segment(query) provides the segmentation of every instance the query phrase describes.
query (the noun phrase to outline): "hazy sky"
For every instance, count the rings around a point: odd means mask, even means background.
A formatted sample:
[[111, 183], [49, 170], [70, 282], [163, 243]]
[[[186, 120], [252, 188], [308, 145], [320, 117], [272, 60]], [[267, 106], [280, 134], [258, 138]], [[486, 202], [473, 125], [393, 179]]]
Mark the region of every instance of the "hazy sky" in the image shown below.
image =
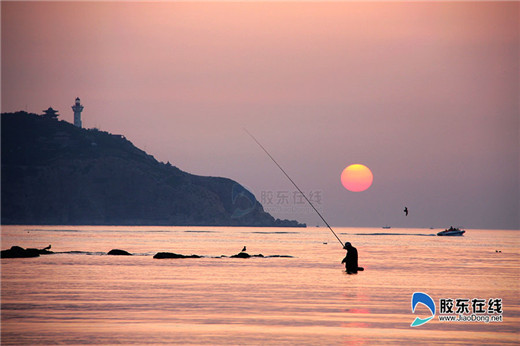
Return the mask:
[[[124, 135], [136, 145], [161, 160], [194, 174], [229, 177], [248, 187], [274, 216], [315, 224], [322, 224], [314, 213], [293, 196], [294, 188], [242, 128], [254, 134], [307, 194], [333, 226], [447, 227], [451, 225], [472, 228], [519, 228], [519, 74], [519, 29], [520, 3], [443, 2], [437, 3], [405, 2], [264, 3], [110, 2], [1, 2], [2, 65], [2, 112], [25, 110], [38, 113], [50, 106], [60, 111], [61, 119], [73, 122], [72, 104], [78, 95], [85, 106], [82, 125]], [[374, 174], [373, 186], [365, 192], [348, 192], [340, 183], [341, 170], [354, 162], [368, 166]], [[406, 205], [410, 213], [406, 218], [402, 211]]]

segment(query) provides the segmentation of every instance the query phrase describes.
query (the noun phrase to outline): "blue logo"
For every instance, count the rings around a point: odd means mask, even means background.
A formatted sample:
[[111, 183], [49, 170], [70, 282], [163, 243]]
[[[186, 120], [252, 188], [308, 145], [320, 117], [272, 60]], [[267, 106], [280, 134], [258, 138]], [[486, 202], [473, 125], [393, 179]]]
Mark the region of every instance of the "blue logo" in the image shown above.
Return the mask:
[[416, 327], [424, 324], [431, 320], [435, 315], [436, 308], [433, 299], [427, 294], [420, 292], [415, 292], [412, 296], [411, 304], [412, 308], [412, 313], [414, 313], [415, 309], [418, 304], [422, 304], [429, 308], [432, 315], [429, 317], [424, 319], [416, 317], [412, 324], [409, 326]]

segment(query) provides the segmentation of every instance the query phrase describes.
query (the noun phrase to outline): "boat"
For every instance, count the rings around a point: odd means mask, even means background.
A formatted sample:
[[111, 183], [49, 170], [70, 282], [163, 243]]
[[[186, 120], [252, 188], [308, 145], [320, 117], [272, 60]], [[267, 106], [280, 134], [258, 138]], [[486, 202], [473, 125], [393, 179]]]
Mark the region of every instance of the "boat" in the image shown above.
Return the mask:
[[465, 230], [462, 230], [458, 228], [451, 227], [448, 229], [444, 229], [446, 230], [437, 233], [437, 236], [462, 236], [465, 232]]
[[391, 229], [391, 226], [384, 226], [381, 228], [386, 229]]

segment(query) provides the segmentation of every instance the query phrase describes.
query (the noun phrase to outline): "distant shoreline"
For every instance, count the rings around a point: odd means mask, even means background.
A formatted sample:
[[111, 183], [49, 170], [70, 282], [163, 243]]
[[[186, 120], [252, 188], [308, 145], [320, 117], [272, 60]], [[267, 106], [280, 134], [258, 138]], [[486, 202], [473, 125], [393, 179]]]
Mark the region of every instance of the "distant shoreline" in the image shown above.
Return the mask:
[[176, 225], [168, 224], [151, 224], [146, 223], [138, 224], [137, 223], [127, 224], [106, 223], [98, 224], [75, 224], [71, 223], [55, 224], [46, 224], [24, 223], [2, 223], [0, 226], [43, 226], [47, 227], [56, 226], [109, 226], [117, 227], [118, 226], [125, 227], [123, 226], [134, 227], [144, 226], [157, 227], [238, 227], [236, 228], [243, 227], [266, 228], [308, 228], [306, 224], [300, 224], [296, 226], [280, 225], [233, 225], [199, 224], [174, 224]]

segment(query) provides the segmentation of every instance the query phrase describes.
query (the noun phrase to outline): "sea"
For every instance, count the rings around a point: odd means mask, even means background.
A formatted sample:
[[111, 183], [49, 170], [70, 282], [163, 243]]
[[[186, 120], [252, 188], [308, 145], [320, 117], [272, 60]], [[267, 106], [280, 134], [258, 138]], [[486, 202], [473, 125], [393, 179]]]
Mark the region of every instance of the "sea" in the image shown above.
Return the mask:
[[[55, 254], [31, 258], [1, 258], [1, 345], [404, 345], [520, 345], [520, 231], [468, 229], [463, 237], [440, 237], [435, 235], [441, 229], [393, 228], [333, 228], [342, 242], [349, 241], [359, 252], [359, 264], [365, 270], [349, 276], [341, 262], [346, 252], [328, 228], [165, 227], [101, 226], [1, 226], [1, 249], [7, 249], [14, 245], [32, 248], [43, 248], [51, 244]], [[156, 252], [171, 252], [186, 255], [197, 254], [202, 258], [154, 259]], [[129, 251], [133, 256], [107, 256], [111, 248]], [[248, 254], [264, 257], [231, 258], [245, 247]], [[411, 327], [417, 317], [425, 322]], [[412, 298], [419, 298], [412, 307]]]

